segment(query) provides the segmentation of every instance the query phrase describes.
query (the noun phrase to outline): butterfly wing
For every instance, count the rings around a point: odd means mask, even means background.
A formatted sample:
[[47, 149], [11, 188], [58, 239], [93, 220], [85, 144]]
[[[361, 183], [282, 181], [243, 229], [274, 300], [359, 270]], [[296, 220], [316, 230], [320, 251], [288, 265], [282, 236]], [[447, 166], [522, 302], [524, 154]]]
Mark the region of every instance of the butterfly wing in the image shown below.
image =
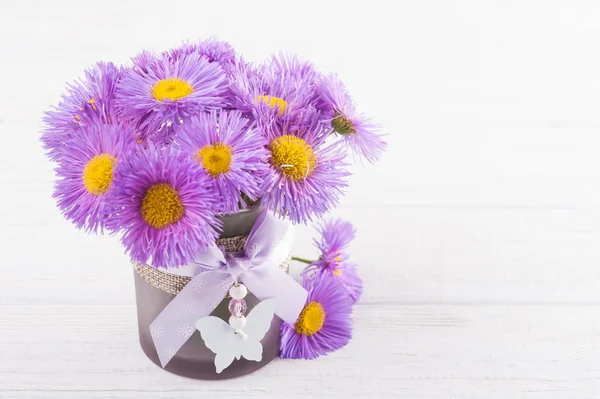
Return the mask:
[[248, 360], [258, 361], [262, 360], [262, 354], [263, 348], [260, 342], [262, 340], [269, 329], [273, 318], [277, 303], [276, 299], [268, 299], [255, 306], [253, 310], [249, 313], [244, 331], [247, 334], [248, 338], [241, 342], [241, 355]]
[[242, 355], [245, 359], [258, 362], [262, 360], [262, 355], [263, 349], [262, 344], [258, 341], [254, 341], [246, 340], [242, 346]]
[[244, 331], [248, 336], [248, 337], [254, 341], [258, 341], [262, 340], [269, 329], [277, 306], [277, 301], [274, 299], [268, 299], [261, 302], [253, 308], [253, 310], [249, 313]]
[[218, 374], [220, 374], [225, 368], [229, 367], [235, 358], [235, 357], [232, 352], [221, 352], [216, 354], [214, 363], [215, 365], [217, 375]]
[[240, 340], [228, 323], [219, 318], [213, 316], [210, 316], [199, 319], [196, 323], [196, 327], [199, 331], [206, 347], [216, 354], [215, 359], [215, 365], [217, 373], [219, 373], [230, 365], [236, 357], [242, 355], [241, 351]]

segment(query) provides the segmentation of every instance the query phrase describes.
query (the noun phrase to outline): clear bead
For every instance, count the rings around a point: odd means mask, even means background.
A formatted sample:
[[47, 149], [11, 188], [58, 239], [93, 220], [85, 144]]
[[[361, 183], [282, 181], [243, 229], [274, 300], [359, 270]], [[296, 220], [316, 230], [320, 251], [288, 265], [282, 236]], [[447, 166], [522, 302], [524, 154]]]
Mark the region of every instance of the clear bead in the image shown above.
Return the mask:
[[245, 300], [243, 299], [232, 299], [229, 304], [229, 310], [232, 315], [236, 317], [240, 317], [244, 315], [247, 309], [247, 305]]

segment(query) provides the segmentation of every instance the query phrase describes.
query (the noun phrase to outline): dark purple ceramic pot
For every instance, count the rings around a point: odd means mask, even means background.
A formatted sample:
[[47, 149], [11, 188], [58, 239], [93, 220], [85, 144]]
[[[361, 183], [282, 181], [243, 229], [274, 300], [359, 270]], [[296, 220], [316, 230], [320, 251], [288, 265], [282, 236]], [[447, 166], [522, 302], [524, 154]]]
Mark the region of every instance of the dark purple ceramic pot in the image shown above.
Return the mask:
[[[167, 365], [164, 369], [169, 372], [189, 378], [211, 380], [232, 378], [248, 374], [264, 366], [279, 355], [280, 335], [281, 320], [275, 316], [267, 333], [261, 342], [263, 346], [263, 356], [260, 362], [248, 361], [243, 358], [236, 360], [218, 375], [215, 370], [214, 360], [215, 354], [206, 347], [198, 331], [194, 333]], [[175, 296], [174, 291], [165, 290], [157, 287], [156, 278], [150, 279], [135, 268], [135, 283], [139, 333], [139, 337], [142, 349], [149, 359], [160, 367], [160, 362], [150, 332], [150, 324]], [[245, 236], [250, 232], [259, 213], [259, 209], [253, 209], [237, 214], [223, 217], [224, 226], [222, 238]], [[227, 321], [230, 315], [228, 308], [229, 299], [224, 299], [213, 312], [212, 315]], [[260, 301], [250, 293], [246, 298], [248, 312]]]

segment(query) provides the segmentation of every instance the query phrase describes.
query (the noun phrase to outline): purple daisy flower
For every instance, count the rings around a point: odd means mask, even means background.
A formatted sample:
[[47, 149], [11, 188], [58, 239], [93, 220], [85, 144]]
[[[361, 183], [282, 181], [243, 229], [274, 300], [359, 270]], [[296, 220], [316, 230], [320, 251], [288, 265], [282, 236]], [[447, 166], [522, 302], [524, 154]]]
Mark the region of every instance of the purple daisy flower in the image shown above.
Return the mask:
[[345, 178], [350, 174], [347, 170], [348, 165], [344, 162], [345, 154], [342, 147], [338, 145], [324, 145], [327, 132], [319, 122], [318, 115], [314, 114], [312, 118], [304, 125], [292, 130], [286, 125], [271, 123], [260, 127], [267, 139], [269, 153], [269, 170], [264, 179], [261, 203], [280, 216], [287, 216], [295, 223], [305, 223], [312, 220], [313, 216], [320, 217], [336, 206], [347, 184]]
[[225, 72], [229, 73], [238, 62], [237, 56], [235, 50], [232, 45], [224, 41], [220, 41], [215, 38], [208, 38], [208, 39], [195, 42], [187, 42], [177, 48], [169, 50], [165, 52], [166, 56], [175, 61], [185, 56], [196, 53], [207, 58], [209, 62], [216, 62], [223, 68]]
[[266, 139], [252, 127], [247, 119], [243, 118], [239, 111], [222, 111], [218, 113], [214, 112], [201, 114], [182, 126], [177, 136], [176, 141], [183, 152], [202, 165], [208, 174], [215, 182], [221, 201], [218, 211], [226, 213], [234, 213], [247, 206], [242, 194], [244, 194], [252, 201], [256, 201], [262, 187], [262, 178], [269, 168], [266, 162], [268, 155], [266, 148]]
[[320, 74], [312, 63], [308, 61], [300, 59], [296, 54], [279, 53], [278, 55], [273, 55], [266, 67], [278, 76], [284, 78], [306, 79], [312, 82], [317, 82], [320, 78]]
[[348, 246], [355, 236], [355, 230], [351, 223], [338, 218], [328, 220], [318, 226], [319, 238], [314, 241], [321, 254], [320, 258], [305, 269], [305, 275], [315, 278], [319, 274], [325, 274], [331, 276], [340, 280], [348, 292], [353, 304], [359, 299], [363, 291], [363, 284], [361, 279], [357, 273], [356, 266], [350, 262], [346, 251]]
[[375, 132], [380, 128], [365, 116], [356, 112], [354, 103], [341, 80], [335, 75], [330, 75], [322, 80], [318, 87], [318, 91], [321, 97], [319, 109], [329, 109], [329, 119], [334, 132], [341, 136], [346, 145], [350, 147], [354, 153], [364, 158], [371, 163], [375, 163], [380, 157], [385, 150], [387, 145], [380, 135]]
[[216, 229], [221, 226], [213, 211], [218, 199], [211, 181], [201, 166], [184, 155], [175, 153], [171, 147], [161, 149], [149, 144], [145, 150], [132, 156], [117, 166], [114, 192], [108, 200], [114, 212], [108, 222], [110, 230], [123, 232], [122, 242], [132, 259], [145, 264], [150, 260], [153, 267], [175, 267], [185, 264], [207, 248], [219, 235]]
[[153, 62], [147, 52], [138, 56], [133, 67], [126, 71], [118, 86], [116, 98], [116, 106], [121, 118], [134, 124], [138, 130], [141, 139], [153, 138], [161, 142], [167, 141], [174, 127], [180, 125], [182, 121], [201, 112], [220, 108], [225, 105], [227, 90], [226, 76], [219, 64], [210, 62], [207, 58], [195, 53], [182, 56], [175, 61], [166, 56], [158, 57]]
[[131, 58], [133, 64], [131, 68], [143, 73], [147, 73], [151, 65], [155, 63], [158, 59], [156, 55], [152, 52], [147, 50], [143, 50], [135, 56]]
[[58, 178], [56, 182], [54, 196], [58, 200], [58, 205], [65, 217], [70, 220], [79, 228], [83, 228], [89, 232], [94, 232], [103, 228], [109, 213], [106, 205], [108, 196], [113, 190], [114, 171], [115, 165], [120, 163], [135, 150], [135, 143], [133, 131], [115, 124], [91, 124], [80, 128], [80, 134], [76, 134], [65, 144], [62, 150], [65, 155], [60, 159], [56, 172]]
[[122, 74], [122, 70], [111, 63], [100, 62], [85, 70], [85, 78], [68, 85], [66, 93], [59, 104], [51, 110], [46, 112], [44, 119], [46, 125], [43, 131], [42, 140], [49, 157], [56, 162], [62, 155], [64, 146], [71, 138], [85, 124], [108, 123], [113, 124], [117, 122], [114, 110], [114, 98], [116, 90], [116, 85]]
[[313, 108], [318, 96], [316, 90], [319, 74], [311, 63], [299, 60], [296, 56], [280, 54], [282, 55], [272, 57], [269, 62], [259, 67], [248, 65], [242, 65], [235, 70], [231, 77], [232, 102], [234, 107], [254, 115], [255, 119], [265, 121], [273, 118], [280, 122], [285, 122], [290, 125], [301, 122]]
[[352, 306], [342, 285], [330, 276], [311, 280], [304, 280], [303, 285], [309, 292], [306, 304], [295, 324], [283, 323], [281, 329], [281, 357], [295, 359], [312, 359], [336, 350], [346, 345], [351, 338], [352, 328], [351, 314]]

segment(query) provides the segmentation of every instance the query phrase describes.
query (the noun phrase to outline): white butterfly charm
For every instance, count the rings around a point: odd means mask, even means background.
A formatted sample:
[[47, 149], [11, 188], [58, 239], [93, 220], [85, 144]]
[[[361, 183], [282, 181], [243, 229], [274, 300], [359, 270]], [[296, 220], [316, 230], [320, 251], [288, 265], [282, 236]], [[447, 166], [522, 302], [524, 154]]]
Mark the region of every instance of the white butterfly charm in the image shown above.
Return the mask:
[[237, 332], [225, 321], [217, 317], [212, 316], [204, 317], [198, 320], [195, 325], [205, 343], [206, 347], [216, 354], [215, 361], [216, 372], [220, 373], [232, 363], [235, 358], [239, 360], [242, 355], [245, 359], [255, 361], [262, 361], [262, 356], [263, 348], [260, 342], [270, 328], [272, 319], [276, 308], [277, 301], [274, 299], [268, 299], [256, 305], [246, 318], [246, 324], [243, 329], [243, 333]]

